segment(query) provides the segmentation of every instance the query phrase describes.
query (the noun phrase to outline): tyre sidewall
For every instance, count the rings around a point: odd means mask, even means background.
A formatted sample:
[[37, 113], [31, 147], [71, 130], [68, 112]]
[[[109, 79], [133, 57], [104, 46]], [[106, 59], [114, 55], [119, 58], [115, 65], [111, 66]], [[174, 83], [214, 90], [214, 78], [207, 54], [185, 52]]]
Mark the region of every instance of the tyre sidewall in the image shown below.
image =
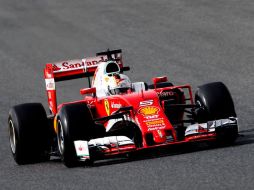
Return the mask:
[[225, 85], [221, 82], [214, 82], [216, 83], [211, 83], [200, 86], [197, 90], [197, 91], [195, 95], [195, 100], [196, 104], [201, 104], [200, 117], [202, 117], [204, 121], [205, 120], [211, 120], [222, 119], [230, 117], [236, 117], [236, 115], [233, 101], [231, 96], [230, 93]]
[[77, 165], [77, 161], [78, 159], [76, 155], [76, 149], [75, 151], [74, 141], [79, 140], [89, 141], [92, 135], [92, 126], [94, 125], [91, 113], [89, 109], [86, 104], [70, 104], [62, 107], [57, 117], [58, 129], [58, 134], [59, 132], [59, 122], [61, 122], [63, 130], [64, 144], [64, 148], [61, 157], [64, 163], [67, 167], [73, 167]]
[[[19, 164], [24, 164], [36, 162], [41, 161], [46, 157], [45, 155], [49, 148], [49, 132], [48, 128], [49, 128], [47, 121], [46, 113], [42, 105], [38, 103], [31, 103], [27, 104], [23, 104], [14, 107], [9, 111], [8, 126], [10, 121], [12, 121], [14, 126], [16, 143], [16, 149], [15, 153], [11, 151], [15, 161]], [[9, 129], [10, 131], [10, 126]]]

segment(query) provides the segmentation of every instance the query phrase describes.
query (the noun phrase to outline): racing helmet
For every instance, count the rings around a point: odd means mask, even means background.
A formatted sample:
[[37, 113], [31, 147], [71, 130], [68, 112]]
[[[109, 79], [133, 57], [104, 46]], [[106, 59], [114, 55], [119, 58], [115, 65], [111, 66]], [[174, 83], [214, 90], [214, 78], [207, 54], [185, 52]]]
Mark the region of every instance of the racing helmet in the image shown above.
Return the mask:
[[130, 88], [131, 90], [131, 82], [129, 78], [128, 77], [128, 76], [121, 74], [115, 74], [111, 77], [110, 78], [108, 84], [108, 90], [111, 95], [122, 94], [123, 94], [127, 93]]

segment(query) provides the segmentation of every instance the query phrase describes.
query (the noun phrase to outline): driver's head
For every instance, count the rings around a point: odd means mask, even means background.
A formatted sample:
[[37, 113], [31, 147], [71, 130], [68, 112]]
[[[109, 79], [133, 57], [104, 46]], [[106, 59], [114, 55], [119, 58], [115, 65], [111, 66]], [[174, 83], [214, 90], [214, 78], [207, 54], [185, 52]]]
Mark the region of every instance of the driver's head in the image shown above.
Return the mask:
[[123, 94], [127, 93], [130, 88], [131, 90], [131, 82], [129, 78], [125, 75], [121, 74], [115, 74], [109, 78], [108, 85], [108, 90], [111, 95], [122, 94]]

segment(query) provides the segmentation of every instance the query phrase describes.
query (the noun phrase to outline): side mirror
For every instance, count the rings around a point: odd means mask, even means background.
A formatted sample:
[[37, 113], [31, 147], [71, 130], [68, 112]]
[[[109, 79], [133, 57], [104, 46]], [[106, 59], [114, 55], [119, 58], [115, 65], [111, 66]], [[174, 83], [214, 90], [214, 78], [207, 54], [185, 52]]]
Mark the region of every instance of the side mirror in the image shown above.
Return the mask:
[[80, 89], [80, 93], [81, 95], [92, 94], [96, 93], [96, 88], [94, 87], [92, 88], [88, 88]]
[[163, 77], [156, 77], [152, 79], [155, 87], [156, 87], [156, 84], [162, 82], [167, 82], [168, 80], [169, 79], [165, 76], [161, 76]]
[[124, 71], [129, 71], [130, 69], [130, 67], [128, 66], [124, 66], [126, 67], [122, 67], [120, 70], [122, 74]]

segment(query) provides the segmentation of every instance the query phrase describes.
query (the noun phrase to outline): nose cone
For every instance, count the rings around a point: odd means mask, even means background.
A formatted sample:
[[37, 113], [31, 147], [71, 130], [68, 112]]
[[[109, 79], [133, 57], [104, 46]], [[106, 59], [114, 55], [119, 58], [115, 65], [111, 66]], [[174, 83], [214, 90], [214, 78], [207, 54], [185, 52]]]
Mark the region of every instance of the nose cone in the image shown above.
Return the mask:
[[166, 142], [166, 134], [164, 130], [157, 130], [153, 131], [153, 139], [156, 144], [158, 144]]

